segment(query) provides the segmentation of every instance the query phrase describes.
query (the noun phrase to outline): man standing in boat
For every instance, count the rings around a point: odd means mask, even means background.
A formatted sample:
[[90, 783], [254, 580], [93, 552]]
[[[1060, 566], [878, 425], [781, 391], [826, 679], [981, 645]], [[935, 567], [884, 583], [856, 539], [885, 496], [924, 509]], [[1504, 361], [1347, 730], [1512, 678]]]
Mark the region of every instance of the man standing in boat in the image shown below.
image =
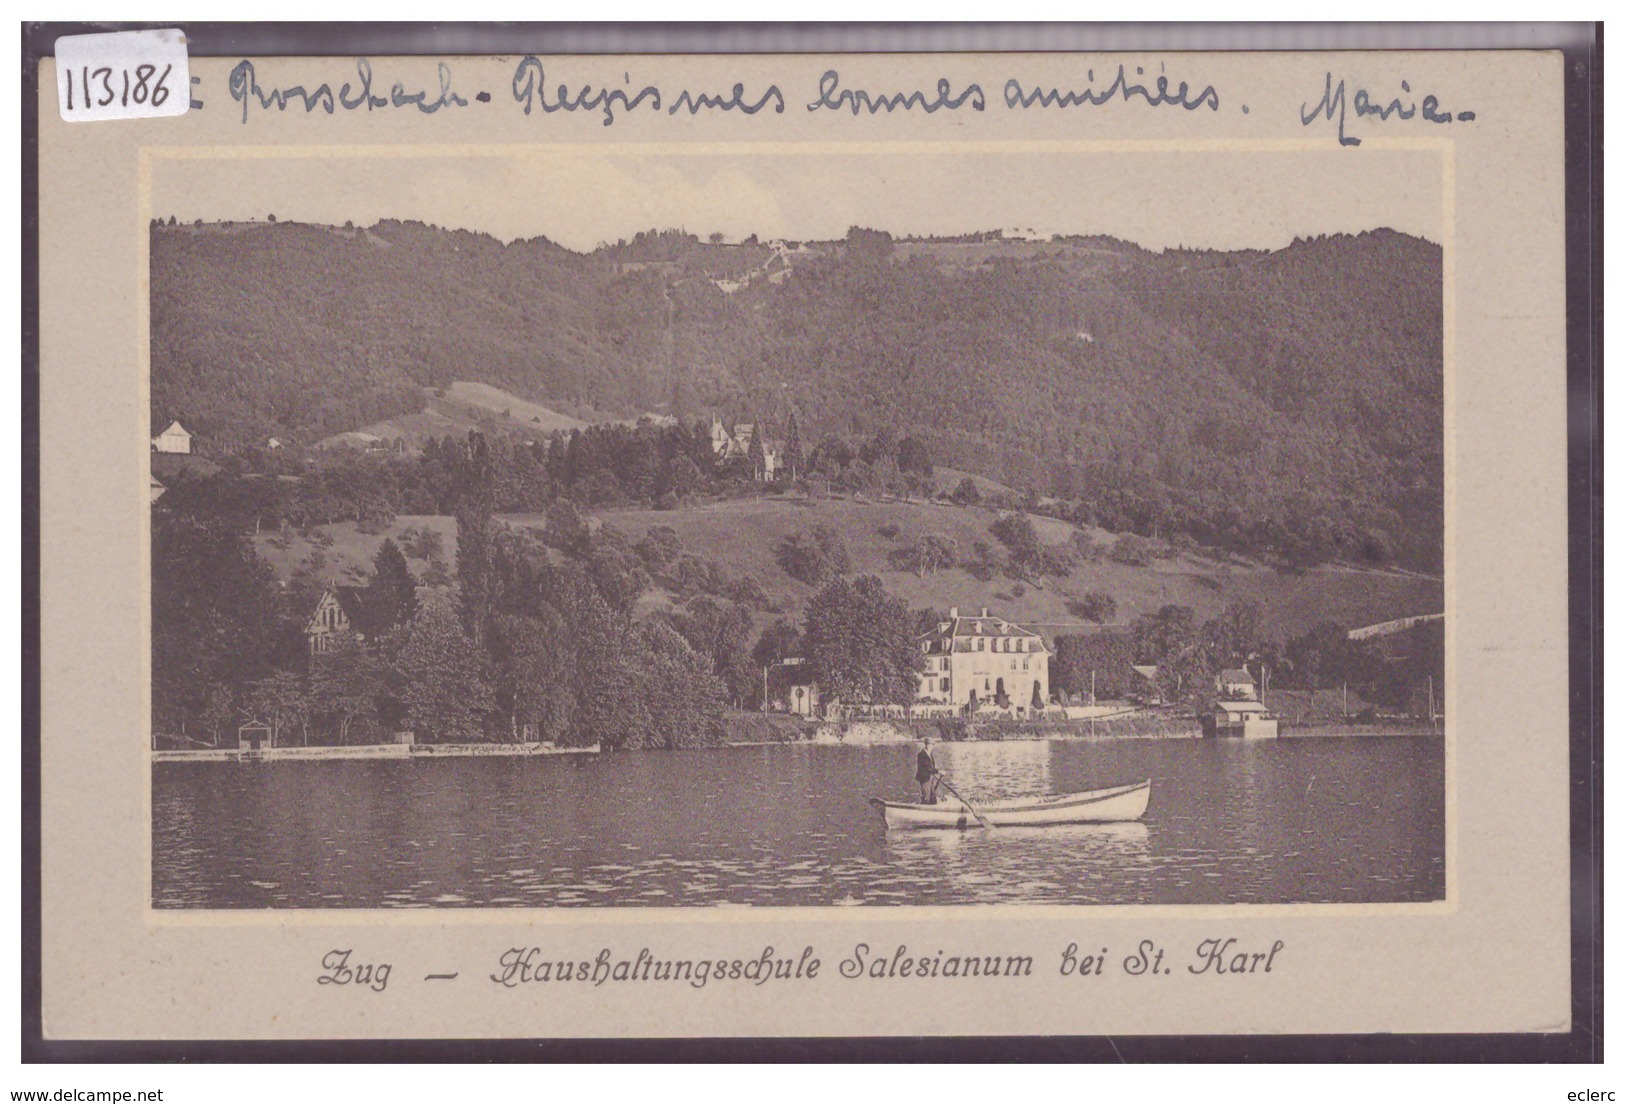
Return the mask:
[[933, 805], [937, 803], [937, 792], [940, 775], [930, 751], [930, 737], [925, 735], [922, 740], [920, 749], [917, 756], [916, 780], [920, 787], [921, 803]]

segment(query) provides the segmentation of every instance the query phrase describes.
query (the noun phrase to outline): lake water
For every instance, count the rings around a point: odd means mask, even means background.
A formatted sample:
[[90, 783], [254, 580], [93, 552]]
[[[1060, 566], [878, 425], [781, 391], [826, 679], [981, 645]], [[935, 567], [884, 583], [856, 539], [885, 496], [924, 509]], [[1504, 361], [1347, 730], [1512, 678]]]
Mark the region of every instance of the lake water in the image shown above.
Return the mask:
[[937, 745], [937, 763], [970, 800], [1073, 791], [1152, 778], [1151, 806], [1140, 824], [967, 831], [886, 831], [867, 799], [915, 800], [913, 746], [773, 746], [595, 756], [153, 764], [153, 896], [158, 908], [296, 908], [637, 906], [1377, 902], [1438, 900], [1444, 896], [1444, 756], [1441, 738], [1289, 738], [1254, 742], [1189, 740], [1031, 741]]

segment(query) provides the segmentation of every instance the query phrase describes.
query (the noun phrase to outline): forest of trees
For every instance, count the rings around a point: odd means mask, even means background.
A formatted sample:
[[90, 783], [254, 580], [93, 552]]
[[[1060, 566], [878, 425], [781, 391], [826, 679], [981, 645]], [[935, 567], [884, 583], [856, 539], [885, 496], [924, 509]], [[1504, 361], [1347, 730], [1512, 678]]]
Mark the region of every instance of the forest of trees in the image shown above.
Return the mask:
[[[457, 524], [456, 584], [428, 588], [421, 602], [402, 549], [389, 538], [379, 547], [353, 627], [332, 650], [311, 658], [303, 632], [324, 582], [308, 574], [280, 587], [249, 540], [253, 519], [269, 509], [260, 488], [299, 486], [215, 475], [162, 500], [153, 511], [153, 731], [192, 743], [230, 742], [241, 722], [253, 716], [272, 725], [276, 744], [366, 743], [405, 729], [423, 742], [549, 740], [565, 746], [684, 748], [718, 742], [724, 708], [761, 706], [760, 655], [805, 648], [815, 671], [848, 694], [895, 702], [912, 693], [916, 617], [872, 577], [846, 578], [849, 562], [830, 563], [800, 625], [783, 620], [755, 635], [754, 614], [771, 608], [758, 580], [688, 552], [670, 527], [654, 526], [635, 543], [610, 525], [588, 526], [568, 497], [551, 501], [543, 528], [508, 528], [495, 520], [501, 469], [490, 441], [475, 433], [463, 442], [442, 442], [414, 464], [433, 465], [433, 484]], [[642, 619], [633, 615], [639, 598], [657, 584], [676, 599], [672, 608]], [[411, 540], [413, 554], [438, 554], [438, 538], [420, 532]]]
[[[1199, 623], [1191, 608], [1171, 604], [1138, 618], [1125, 629], [1059, 636], [1051, 669], [1052, 689], [1084, 697], [1092, 690], [1100, 701], [1145, 695], [1152, 688], [1161, 700], [1202, 709], [1213, 700], [1215, 676], [1222, 670], [1247, 666], [1256, 679], [1267, 669], [1272, 689], [1315, 691], [1346, 686], [1367, 701], [1392, 712], [1415, 713], [1424, 710], [1427, 679], [1442, 687], [1444, 674], [1443, 623], [1426, 622], [1391, 638], [1351, 641], [1344, 626], [1324, 621], [1283, 643], [1264, 632], [1262, 610], [1255, 602], [1232, 603], [1218, 617]], [[1136, 665], [1158, 668], [1154, 687], [1149, 688], [1131, 670]]]
[[[282, 223], [152, 227], [152, 414], [156, 425], [175, 417], [226, 452], [275, 435], [300, 443], [422, 407], [424, 389], [463, 379], [504, 387], [523, 397], [623, 413], [666, 412], [688, 422], [715, 408], [748, 412], [787, 392], [797, 397], [810, 477], [821, 465], [881, 487], [921, 485], [933, 462], [1000, 480], [1024, 498], [1054, 498], [1068, 517], [1111, 530], [1277, 557], [1300, 567], [1334, 557], [1438, 570], [1442, 559], [1442, 266], [1438, 247], [1388, 230], [1304, 241], [1272, 253], [1149, 252], [1114, 244], [967, 264], [872, 230], [798, 260], [791, 279], [725, 294], [711, 280], [763, 252], [659, 232], [585, 256], [538, 239], [504, 244], [483, 235], [394, 221], [352, 230]], [[571, 491], [589, 503], [615, 492], [641, 498], [662, 477], [677, 495], [693, 473], [636, 453], [606, 482]], [[885, 433], [914, 444], [868, 459], [860, 445]]]
[[[760, 670], [796, 655], [830, 700], [906, 705], [913, 699], [921, 659], [916, 637], [943, 617], [939, 611], [909, 608], [872, 576], [854, 577], [841, 535], [814, 525], [779, 551], [809, 558], [806, 581], [819, 586], [798, 616], [771, 605], [758, 580], [688, 551], [671, 527], [655, 525], [635, 542], [610, 525], [589, 526], [567, 497], [552, 502], [542, 527], [506, 527], [494, 519], [499, 471], [489, 441], [475, 434], [433, 449], [457, 525], [456, 584], [419, 588], [396, 541], [383, 540], [354, 611], [356, 632], [313, 660], [302, 632], [324, 584], [307, 574], [280, 586], [254, 550], [244, 516], [215, 512], [216, 500], [200, 493], [163, 501], [153, 512], [153, 731], [188, 744], [229, 743], [242, 720], [264, 719], [279, 744], [368, 743], [404, 729], [426, 742], [549, 740], [565, 746], [684, 748], [721, 740], [724, 709], [762, 707]], [[1443, 631], [1429, 622], [1396, 637], [1350, 642], [1343, 627], [1327, 622], [1284, 642], [1267, 635], [1257, 603], [1235, 603], [1204, 623], [1187, 606], [1167, 605], [1119, 629], [1057, 638], [1050, 683], [1057, 692], [1109, 699], [1144, 693], [1130, 666], [1156, 665], [1158, 696], [1198, 708], [1207, 704], [1217, 671], [1244, 664], [1271, 672], [1274, 687], [1313, 690], [1345, 685], [1381, 708], [1415, 712], [1425, 679], [1443, 680]], [[1028, 545], [1032, 523], [1015, 513], [993, 525], [1016, 561]], [[1111, 595], [1091, 591], [1079, 604], [1090, 620], [1108, 620], [1116, 611]], [[415, 558], [441, 554], [437, 535], [411, 530], [402, 538]], [[671, 605], [645, 617], [634, 616], [639, 599], [657, 585], [672, 597]], [[928, 533], [904, 555], [944, 555]], [[776, 612], [780, 617], [758, 633], [756, 615]]]
[[[242, 450], [216, 459], [207, 475], [180, 469], [169, 477], [167, 506], [184, 512], [229, 518], [248, 527], [302, 529], [338, 521], [385, 522], [397, 515], [453, 514], [460, 495], [456, 469], [464, 442], [450, 436], [429, 440], [418, 455], [338, 449], [312, 452], [296, 448]], [[759, 494], [749, 457], [716, 458], [705, 425], [610, 424], [554, 433], [530, 445], [502, 436], [484, 436], [483, 463], [490, 468], [491, 506], [497, 513], [542, 513], [561, 501], [581, 507], [639, 506], [665, 509], [694, 500]], [[829, 491], [930, 495], [930, 455], [924, 443], [883, 432], [856, 444], [836, 436], [826, 436], [800, 465], [798, 484], [813, 494]], [[773, 486], [782, 490], [792, 484], [788, 477]]]
[[[1442, 565], [1442, 255], [1433, 244], [1387, 230], [1298, 241], [1276, 252], [1147, 251], [1104, 238], [1002, 247], [995, 233], [930, 243], [863, 228], [795, 254], [790, 279], [718, 286], [764, 264], [771, 247], [654, 229], [583, 255], [541, 239], [513, 241], [401, 221], [339, 228], [286, 223], [174, 225], [151, 227], [151, 414], [156, 427], [178, 418], [197, 438], [201, 464], [174, 464], [153, 514], [154, 730], [209, 742], [248, 714], [273, 719], [278, 741], [362, 741], [408, 727], [425, 740], [508, 739], [525, 730], [562, 742], [682, 748], [717, 739], [723, 708], [758, 705], [760, 668], [795, 648], [847, 695], [900, 701], [910, 683], [903, 629], [930, 621], [852, 573], [844, 536], [814, 524], [773, 547], [779, 566], [817, 592], [804, 611], [773, 609], [758, 579], [684, 549], [673, 530], [657, 525], [636, 541], [583, 515], [612, 506], [655, 508], [781, 490], [927, 497], [999, 511], [984, 542], [924, 532], [889, 550], [889, 566], [923, 578], [951, 567], [1040, 589], [1101, 557], [1139, 568], [1191, 546], [1246, 554], [1294, 572], [1333, 559], [1438, 572]], [[1119, 631], [1061, 638], [1052, 684], [1073, 693], [1092, 669], [1102, 696], [1124, 691], [1129, 664], [1157, 664], [1173, 698], [1244, 658], [1270, 664], [1281, 687], [1348, 681], [1371, 701], [1396, 705], [1416, 688], [1389, 643], [1353, 644], [1331, 623], [1289, 641], [1262, 639], [1257, 612], [1239, 606], [1201, 625], [1189, 609], [1170, 605]], [[432, 532], [385, 544], [370, 572], [364, 635], [311, 667], [301, 630], [323, 581], [319, 562], [278, 583], [249, 540], [349, 520], [373, 534], [406, 514], [457, 518], [456, 563], [427, 548]], [[314, 448], [319, 439], [422, 410], [427, 396], [460, 380], [502, 387], [523, 398], [620, 420], [552, 434], [479, 433], [363, 452]], [[706, 419], [718, 409], [759, 426], [748, 455], [717, 461]], [[1079, 532], [1067, 548], [1037, 540], [1037, 514], [1120, 534], [1108, 547]], [[1117, 618], [1114, 595], [1093, 590], [1067, 605], [1078, 620], [1106, 626]], [[1433, 671], [1436, 645], [1425, 628], [1404, 637], [1411, 669]], [[767, 439], [782, 446], [780, 484], [757, 483]], [[673, 599], [660, 613], [634, 617], [634, 604], [656, 586]], [[885, 625], [884, 639], [851, 644], [853, 619]], [[537, 515], [540, 528], [504, 528], [496, 514]], [[402, 551], [431, 565], [413, 581]]]

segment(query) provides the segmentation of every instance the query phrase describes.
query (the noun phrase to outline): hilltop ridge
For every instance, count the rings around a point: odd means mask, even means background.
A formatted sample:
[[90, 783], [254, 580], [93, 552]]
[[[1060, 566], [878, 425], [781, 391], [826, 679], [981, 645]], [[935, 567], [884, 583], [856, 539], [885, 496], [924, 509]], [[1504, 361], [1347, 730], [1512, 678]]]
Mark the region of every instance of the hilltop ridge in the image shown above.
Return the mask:
[[936, 461], [1031, 493], [1093, 504], [1109, 527], [1227, 544], [1243, 529], [1310, 535], [1311, 543], [1436, 570], [1442, 557], [1442, 257], [1437, 245], [1388, 230], [1297, 241], [1278, 251], [1149, 251], [1103, 238], [1011, 239], [992, 234], [911, 240], [859, 229], [840, 242], [795, 243], [787, 277], [718, 287], [761, 264], [766, 245], [712, 243], [681, 233], [646, 235], [583, 255], [541, 238], [504, 243], [487, 235], [391, 221], [360, 229], [281, 223], [152, 227], [152, 416], [177, 419], [222, 447], [272, 436], [305, 443], [424, 411], [424, 391], [463, 382], [494, 387], [553, 411], [631, 418], [647, 410], [691, 421], [716, 409], [744, 421], [773, 421], [793, 405], [807, 440], [867, 437], [883, 429], [924, 440]]

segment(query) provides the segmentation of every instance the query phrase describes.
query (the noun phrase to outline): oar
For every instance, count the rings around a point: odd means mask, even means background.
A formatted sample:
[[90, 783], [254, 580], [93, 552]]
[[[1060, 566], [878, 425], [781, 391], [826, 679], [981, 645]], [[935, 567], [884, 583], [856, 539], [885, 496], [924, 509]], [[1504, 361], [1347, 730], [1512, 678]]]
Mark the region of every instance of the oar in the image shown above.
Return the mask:
[[962, 803], [972, 814], [981, 826], [987, 829], [991, 829], [995, 826], [967, 800], [953, 788], [944, 775], [939, 772], [938, 777], [943, 788]]

